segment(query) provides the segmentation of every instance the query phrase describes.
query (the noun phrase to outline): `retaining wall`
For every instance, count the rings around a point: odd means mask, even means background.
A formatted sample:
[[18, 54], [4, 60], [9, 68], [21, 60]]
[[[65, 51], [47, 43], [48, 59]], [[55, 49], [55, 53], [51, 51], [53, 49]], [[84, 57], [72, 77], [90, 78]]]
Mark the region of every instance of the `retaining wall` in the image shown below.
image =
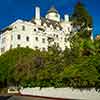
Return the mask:
[[34, 87], [36, 88], [25, 88], [20, 90], [20, 93], [26, 95], [41, 96], [49, 97], [62, 98], [76, 99], [80, 99], [95, 100], [100, 100], [100, 93], [95, 90], [96, 89], [86, 90], [87, 89], [80, 91], [82, 90], [77, 89], [67, 88], [52, 88], [54, 87], [46, 88], [41, 88], [41, 89], [38, 87]]

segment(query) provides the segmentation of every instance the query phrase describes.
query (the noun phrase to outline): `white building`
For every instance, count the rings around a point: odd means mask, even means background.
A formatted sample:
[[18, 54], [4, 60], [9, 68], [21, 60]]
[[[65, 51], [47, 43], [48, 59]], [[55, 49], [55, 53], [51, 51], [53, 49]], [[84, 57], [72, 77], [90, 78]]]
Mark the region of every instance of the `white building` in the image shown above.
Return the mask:
[[57, 45], [62, 49], [60, 50], [64, 50], [67, 45], [68, 49], [70, 46], [68, 39], [67, 39], [70, 34], [70, 33], [72, 29], [71, 22], [69, 20], [69, 16], [67, 15], [65, 15], [63, 21], [61, 21], [60, 15], [57, 10], [53, 7], [49, 10], [45, 17], [41, 17], [40, 14], [40, 8], [38, 7], [36, 7], [35, 14], [35, 19], [34, 17], [31, 21], [17, 20], [17, 21], [13, 23], [9, 26], [1, 31], [0, 38], [0, 54], [1, 54], [7, 51], [12, 48], [23, 47], [28, 47], [34, 49], [45, 50], [47, 51], [49, 46], [56, 45]]

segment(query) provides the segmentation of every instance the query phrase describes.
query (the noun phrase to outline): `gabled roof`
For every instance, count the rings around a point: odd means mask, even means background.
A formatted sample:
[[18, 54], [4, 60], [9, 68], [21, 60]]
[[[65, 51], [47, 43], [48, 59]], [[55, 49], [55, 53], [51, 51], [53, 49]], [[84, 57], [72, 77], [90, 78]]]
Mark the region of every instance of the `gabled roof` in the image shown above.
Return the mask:
[[[48, 27], [51, 25], [52, 25], [55, 30], [57, 26], [58, 27], [61, 29], [62, 29], [62, 26], [60, 24], [60, 22], [59, 22], [45, 18], [46, 17], [42, 17], [40, 18], [41, 20], [41, 24], [42, 26], [45, 22]], [[31, 22], [35, 24], [36, 24], [35, 21], [35, 19], [32, 19]]]

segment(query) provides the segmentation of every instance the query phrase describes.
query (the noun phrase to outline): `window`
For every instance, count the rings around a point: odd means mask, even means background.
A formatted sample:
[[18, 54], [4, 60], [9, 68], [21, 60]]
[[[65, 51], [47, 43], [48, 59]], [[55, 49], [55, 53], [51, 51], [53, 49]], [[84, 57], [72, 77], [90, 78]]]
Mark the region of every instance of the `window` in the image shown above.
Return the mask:
[[67, 38], [64, 38], [65, 42], [67, 42]]
[[23, 24], [22, 28], [23, 32], [25, 30], [25, 26]]
[[46, 34], [48, 33], [43, 33]]
[[20, 46], [20, 44], [17, 44], [18, 49]]
[[2, 43], [5, 43], [6, 39], [5, 37], [3, 38], [2, 39]]
[[2, 47], [1, 49], [1, 53], [5, 52], [5, 47]]
[[13, 40], [13, 36], [11, 34], [11, 40]]
[[29, 37], [27, 35], [26, 40], [27, 41], [29, 41]]
[[12, 45], [10, 45], [10, 49], [12, 49]]
[[19, 33], [17, 36], [17, 40], [18, 38], [20, 41], [21, 37]]
[[56, 46], [56, 42], [54, 42], [54, 46]]
[[43, 47], [42, 50], [45, 51], [47, 50]]
[[56, 46], [59, 47], [59, 43], [56, 43]]
[[58, 30], [61, 28], [57, 27], [55, 28]]
[[45, 22], [44, 24], [42, 25], [46, 27], [47, 26]]
[[38, 37], [34, 38], [37, 40], [35, 41], [38, 41]]
[[68, 32], [70, 32], [70, 27], [68, 27]]
[[29, 46], [26, 46], [26, 48], [29, 48]]
[[36, 31], [36, 29], [33, 30]]
[[50, 24], [50, 28], [53, 28], [52, 24], [51, 26]]
[[58, 35], [56, 35], [56, 38], [58, 38]]
[[38, 49], [37, 45], [35, 48], [36, 49]]
[[45, 30], [44, 29], [39, 27], [38, 30], [39, 30], [44, 32]]
[[58, 17], [58, 14], [55, 14], [55, 17]]
[[45, 43], [45, 38], [43, 38], [42, 41], [42, 43]]

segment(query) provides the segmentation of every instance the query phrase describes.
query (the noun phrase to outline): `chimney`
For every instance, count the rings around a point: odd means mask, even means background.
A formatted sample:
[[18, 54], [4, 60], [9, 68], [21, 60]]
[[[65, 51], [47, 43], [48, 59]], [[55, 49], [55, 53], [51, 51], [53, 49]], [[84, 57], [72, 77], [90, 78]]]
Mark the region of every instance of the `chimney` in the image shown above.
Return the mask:
[[93, 40], [93, 34], [92, 32], [90, 37], [93, 42], [94, 38]]
[[37, 7], [35, 9], [35, 18], [36, 20], [40, 20], [40, 9], [41, 8]]
[[69, 17], [66, 13], [64, 16], [64, 21], [67, 22], [69, 21]]

